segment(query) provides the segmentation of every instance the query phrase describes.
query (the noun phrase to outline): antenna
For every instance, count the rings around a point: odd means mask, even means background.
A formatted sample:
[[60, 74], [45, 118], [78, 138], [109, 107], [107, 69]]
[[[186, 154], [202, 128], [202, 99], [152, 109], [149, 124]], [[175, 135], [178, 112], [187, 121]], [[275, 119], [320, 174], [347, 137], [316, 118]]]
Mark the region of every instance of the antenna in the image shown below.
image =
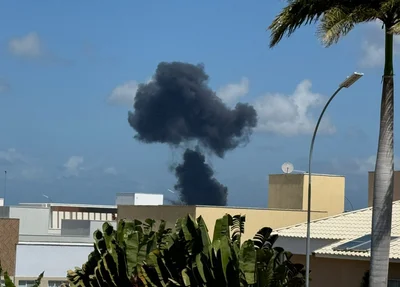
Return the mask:
[[292, 163], [288, 162], [286, 162], [282, 164], [281, 168], [284, 173], [289, 174], [293, 172], [294, 171], [294, 167]]
[[50, 203], [52, 203], [52, 201], [51, 197], [45, 194], [42, 194], [43, 197], [49, 200]]

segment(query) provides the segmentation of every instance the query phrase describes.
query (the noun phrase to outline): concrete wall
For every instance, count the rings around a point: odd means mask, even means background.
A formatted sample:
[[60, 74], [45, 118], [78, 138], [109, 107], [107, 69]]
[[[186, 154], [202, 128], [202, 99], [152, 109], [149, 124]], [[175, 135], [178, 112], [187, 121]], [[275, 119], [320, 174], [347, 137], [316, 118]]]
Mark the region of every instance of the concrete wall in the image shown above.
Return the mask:
[[9, 217], [10, 213], [10, 207], [8, 206], [0, 206], [0, 218], [9, 218], [10, 216]]
[[163, 194], [159, 194], [139, 193], [118, 193], [116, 197], [116, 205], [163, 205], [164, 198]]
[[[308, 174], [277, 174], [269, 176], [268, 204], [268, 208], [288, 209], [307, 210], [308, 198]], [[344, 212], [345, 200], [345, 178], [342, 176], [312, 174], [312, 195], [311, 206], [313, 211], [327, 211], [327, 216], [339, 214]]]
[[148, 206], [118, 205], [118, 214], [117, 216], [118, 220], [123, 219], [135, 219], [143, 221], [148, 218], [158, 221], [162, 219], [166, 221], [168, 227], [174, 227], [176, 220], [181, 217], [185, 216], [188, 214], [193, 215], [191, 216], [196, 217], [196, 206], [168, 206], [164, 205], [156, 206]]
[[9, 214], [10, 218], [18, 218], [20, 221], [19, 227], [20, 231], [19, 232], [21, 236], [26, 234], [31, 235], [41, 235], [48, 234], [49, 224], [49, 208], [43, 207], [38, 207], [16, 206], [11, 206]]
[[18, 244], [17, 249], [16, 273], [15, 274], [16, 280], [20, 280], [30, 278], [36, 278], [44, 270], [46, 279], [53, 278], [65, 279], [67, 270], [72, 269], [76, 266], [80, 266], [88, 260], [88, 256], [93, 250], [93, 245], [89, 243], [86, 245], [59, 245], [55, 244], [51, 245], [38, 244]]
[[0, 221], [0, 258], [3, 270], [7, 271], [10, 276], [14, 276], [15, 272], [16, 256], [16, 248], [18, 243], [19, 237], [19, 220], [17, 219], [2, 218]]
[[304, 174], [280, 174], [278, 175], [269, 175], [268, 202], [268, 208], [287, 209], [294, 209], [303, 210], [303, 198]]
[[61, 229], [61, 236], [78, 236], [89, 237], [90, 233], [91, 221], [87, 220], [62, 220]]
[[[394, 174], [394, 188], [393, 201], [400, 200], [400, 171], [395, 171]], [[372, 205], [372, 196], [374, 184], [374, 178], [375, 172], [369, 172], [368, 175], [368, 206], [371, 207]]]
[[[97, 229], [102, 230], [102, 227], [104, 223], [104, 221], [90, 221], [90, 225], [89, 236], [91, 238], [93, 238], [93, 234]], [[117, 224], [117, 222], [115, 221], [109, 221], [107, 222], [115, 228], [116, 228]]]
[[[189, 214], [196, 218], [201, 215], [205, 221], [209, 230], [210, 236], [212, 237], [216, 220], [227, 214], [235, 215], [239, 214], [246, 215], [246, 219], [244, 239], [248, 239], [253, 237], [260, 228], [268, 226], [274, 229], [299, 223], [306, 221], [306, 212], [298, 210], [288, 210], [258, 209], [235, 208], [223, 207], [195, 206], [135, 206], [127, 206], [123, 205], [118, 207], [118, 219], [137, 219], [143, 221], [147, 218], [151, 218], [157, 220], [164, 219], [167, 223], [168, 227], [173, 227], [177, 219]], [[312, 219], [322, 218], [327, 216], [327, 212], [312, 212]]]
[[[311, 272], [310, 277], [313, 281], [310, 281], [310, 287], [321, 287], [319, 286], [328, 287], [349, 287], [360, 286], [361, 281], [364, 274], [369, 268], [369, 260], [353, 260], [339, 259], [323, 258], [311, 256], [310, 267]], [[400, 279], [400, 263], [390, 263], [389, 270], [389, 280], [394, 279]], [[293, 262], [305, 264], [305, 256], [301, 255], [294, 255], [292, 259]]]
[[[241, 214], [246, 216], [245, 228], [245, 232], [243, 235], [243, 240], [251, 239], [262, 227], [270, 227], [273, 229], [292, 225], [306, 221], [307, 215], [306, 211], [296, 210], [263, 209], [234, 208], [224, 207], [218, 207], [196, 206], [196, 215], [197, 217], [201, 215], [205, 221], [209, 230], [210, 237], [212, 238], [215, 224], [215, 221], [226, 214], [235, 215]], [[327, 216], [327, 212], [312, 212], [311, 217], [314, 219], [322, 218]]]
[[[324, 175], [312, 174], [312, 192], [311, 209], [314, 210], [327, 211], [329, 217], [330, 216], [340, 214], [344, 212], [345, 204], [345, 176], [329, 175]], [[308, 175], [304, 175], [303, 200], [303, 210], [307, 210], [308, 181]]]

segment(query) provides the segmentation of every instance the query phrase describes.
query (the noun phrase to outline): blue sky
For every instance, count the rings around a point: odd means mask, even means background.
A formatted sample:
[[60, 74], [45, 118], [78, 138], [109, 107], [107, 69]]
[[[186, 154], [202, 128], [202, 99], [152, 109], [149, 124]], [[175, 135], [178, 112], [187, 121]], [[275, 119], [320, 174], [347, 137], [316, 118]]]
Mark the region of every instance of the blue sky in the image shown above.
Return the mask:
[[305, 27], [289, 39], [285, 39], [274, 49], [268, 49], [269, 33], [265, 30], [283, 5], [283, 1], [149, 1], [43, 1], [5, 1], [0, 3], [0, 16], [3, 28], [0, 34], [0, 169], [8, 171], [7, 203], [45, 201], [43, 194], [58, 202], [114, 203], [115, 192], [143, 192], [164, 193], [171, 198], [166, 189], [173, 186], [176, 179], [168, 170], [168, 165], [181, 161], [180, 152], [163, 145], [139, 143], [133, 139], [134, 131], [127, 122], [127, 113], [131, 109], [137, 83], [149, 81], [159, 61], [183, 61], [195, 64], [204, 63], [206, 72], [210, 75], [210, 85], [228, 105], [241, 101], [254, 104], [259, 116], [259, 126], [248, 145], [229, 152], [223, 160], [215, 157], [208, 158], [216, 172], [217, 179], [229, 187], [229, 205], [265, 207], [267, 203], [268, 173], [281, 173], [280, 166], [285, 161], [293, 162], [296, 169], [305, 170], [312, 127], [323, 103], [345, 77], [355, 71], [365, 72], [365, 76], [349, 90], [344, 90], [335, 100], [329, 110], [316, 143], [314, 162], [314, 172], [346, 174], [347, 196], [356, 208], [367, 205], [367, 171], [373, 169], [377, 143], [382, 66], [382, 29], [375, 23], [360, 26], [338, 44], [328, 49], [324, 48], [315, 37], [315, 26]]

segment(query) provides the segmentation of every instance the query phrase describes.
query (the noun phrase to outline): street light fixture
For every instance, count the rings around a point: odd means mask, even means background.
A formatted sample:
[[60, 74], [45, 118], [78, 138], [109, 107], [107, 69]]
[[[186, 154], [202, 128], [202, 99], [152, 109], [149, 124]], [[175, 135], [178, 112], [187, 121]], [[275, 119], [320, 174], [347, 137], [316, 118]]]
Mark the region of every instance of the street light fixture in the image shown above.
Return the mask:
[[329, 99], [325, 105], [319, 117], [314, 130], [312, 138], [309, 152], [308, 173], [308, 195], [307, 218], [307, 227], [306, 250], [306, 287], [309, 287], [310, 259], [310, 234], [311, 212], [311, 195], [312, 191], [311, 184], [311, 168], [312, 156], [314, 145], [315, 140], [319, 125], [326, 110], [329, 105], [336, 95], [344, 88], [348, 88], [361, 78], [365, 74], [361, 73], [355, 72], [346, 78], [339, 86]]
[[364, 74], [362, 73], [354, 72], [353, 74], [349, 76], [341, 83], [339, 87], [349, 88], [352, 85], [361, 78]]

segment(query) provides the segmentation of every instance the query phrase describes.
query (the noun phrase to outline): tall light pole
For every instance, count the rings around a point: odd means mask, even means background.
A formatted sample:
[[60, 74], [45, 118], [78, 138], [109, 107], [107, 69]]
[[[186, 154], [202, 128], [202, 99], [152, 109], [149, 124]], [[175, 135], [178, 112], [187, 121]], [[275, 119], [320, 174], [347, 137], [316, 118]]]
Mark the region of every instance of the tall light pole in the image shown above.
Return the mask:
[[355, 72], [346, 78], [339, 86], [329, 99], [325, 105], [319, 117], [314, 130], [312, 138], [309, 152], [308, 173], [308, 195], [307, 218], [307, 227], [306, 250], [306, 287], [310, 286], [309, 285], [310, 261], [310, 234], [311, 212], [311, 196], [312, 192], [311, 181], [311, 168], [312, 156], [314, 145], [315, 140], [318, 129], [323, 116], [327, 108], [331, 102], [340, 91], [344, 88], [348, 88], [352, 85], [365, 74]]
[[4, 192], [3, 205], [7, 205], [5, 204], [6, 200], [7, 186], [7, 172], [5, 169], [4, 174]]

